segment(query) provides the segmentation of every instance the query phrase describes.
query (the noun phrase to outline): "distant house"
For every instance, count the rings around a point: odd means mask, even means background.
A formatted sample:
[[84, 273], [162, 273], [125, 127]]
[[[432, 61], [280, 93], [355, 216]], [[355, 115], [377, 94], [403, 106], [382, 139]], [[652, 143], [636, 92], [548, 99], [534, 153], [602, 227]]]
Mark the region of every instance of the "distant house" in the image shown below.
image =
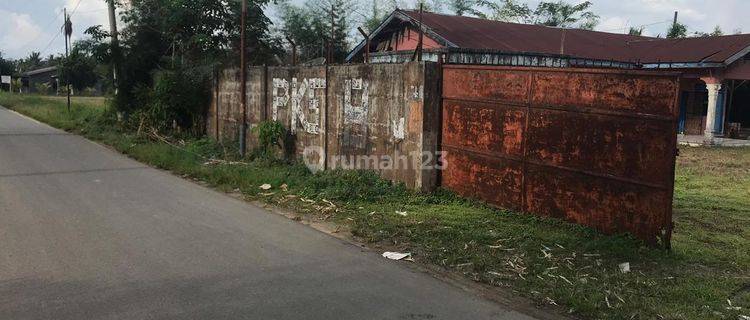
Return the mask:
[[[22, 73], [21, 78], [23, 92], [32, 93], [42, 93], [46, 94], [51, 93], [56, 93], [59, 83], [57, 73], [57, 67], [55, 66], [43, 68], [29, 71]], [[40, 92], [44, 87], [47, 92]]]
[[[424, 12], [421, 19], [423, 38], [423, 60], [443, 62], [441, 63], [554, 67], [613, 68], [679, 71], [682, 75], [680, 102], [679, 133], [711, 139], [723, 136], [746, 139], [750, 133], [750, 57], [750, 34], [678, 39], [667, 39], [592, 31], [500, 22], [470, 17], [446, 15]], [[371, 62], [382, 63], [409, 61], [418, 45], [420, 16], [416, 11], [396, 10], [386, 18], [372, 34], [369, 48], [364, 40], [349, 53], [347, 62], [363, 61], [365, 50], [369, 52]]]

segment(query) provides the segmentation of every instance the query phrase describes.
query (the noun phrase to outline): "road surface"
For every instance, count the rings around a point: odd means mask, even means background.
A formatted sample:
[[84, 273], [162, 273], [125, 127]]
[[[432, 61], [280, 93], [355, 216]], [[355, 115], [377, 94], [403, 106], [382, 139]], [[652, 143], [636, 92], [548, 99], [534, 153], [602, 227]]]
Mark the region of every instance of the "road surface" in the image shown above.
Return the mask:
[[46, 126], [0, 107], [0, 319], [522, 319], [530, 318], [500, 305], [478, 297], [398, 262], [390, 260], [260, 208], [144, 165], [82, 138]]

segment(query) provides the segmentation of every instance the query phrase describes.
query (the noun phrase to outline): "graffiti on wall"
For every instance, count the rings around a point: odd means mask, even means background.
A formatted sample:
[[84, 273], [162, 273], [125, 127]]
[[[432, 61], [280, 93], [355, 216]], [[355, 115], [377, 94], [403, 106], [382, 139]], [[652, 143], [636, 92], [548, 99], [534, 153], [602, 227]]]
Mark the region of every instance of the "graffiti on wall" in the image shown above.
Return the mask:
[[320, 97], [325, 95], [326, 79], [322, 78], [303, 78], [301, 82], [294, 76], [291, 81], [281, 78], [272, 78], [272, 119], [277, 122], [280, 109], [290, 108], [290, 130], [293, 134], [297, 132], [298, 128], [302, 128], [306, 132], [312, 134], [320, 134]]
[[[359, 78], [345, 79], [344, 92], [344, 97], [343, 122], [350, 136], [349, 141], [356, 144], [358, 140], [363, 140], [359, 143], [364, 143], [364, 139], [369, 126], [388, 126], [388, 123], [381, 124], [375, 123], [370, 123], [368, 115], [371, 106], [369, 81]], [[390, 126], [393, 140], [403, 140], [405, 136], [405, 118], [401, 117], [395, 120], [391, 120]], [[408, 99], [421, 100], [423, 87], [421, 86], [412, 86], [408, 95]]]
[[[325, 96], [326, 78], [302, 78], [300, 82], [298, 78], [294, 77], [289, 81], [283, 78], [272, 78], [272, 120], [279, 121], [279, 110], [289, 109], [289, 128], [292, 133], [296, 133], [301, 127], [306, 133], [315, 134], [320, 134], [321, 98]], [[369, 81], [361, 78], [353, 78], [344, 80], [343, 122], [353, 143], [358, 144], [364, 143], [368, 126], [379, 124], [369, 122], [368, 114], [371, 107]], [[402, 116], [388, 123], [380, 124], [391, 128], [392, 138], [396, 140], [403, 140], [405, 136], [405, 120]], [[408, 100], [421, 100], [423, 86], [411, 86], [407, 96]]]
[[413, 101], [419, 101], [423, 100], [424, 85], [413, 85], [411, 87], [410, 85], [409, 95], [409, 99]]
[[349, 125], [353, 124], [358, 125], [365, 125], [369, 108], [369, 81], [365, 81], [361, 78], [345, 79], [344, 98], [344, 125]]
[[405, 137], [405, 118], [400, 116], [399, 120], [392, 120], [392, 135], [395, 140], [403, 140]]

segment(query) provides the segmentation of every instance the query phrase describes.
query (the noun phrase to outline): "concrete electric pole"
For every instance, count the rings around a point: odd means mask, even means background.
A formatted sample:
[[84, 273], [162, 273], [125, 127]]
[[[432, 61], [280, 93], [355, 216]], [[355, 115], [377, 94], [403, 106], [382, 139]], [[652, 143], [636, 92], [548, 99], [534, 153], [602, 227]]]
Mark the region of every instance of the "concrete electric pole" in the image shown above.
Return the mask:
[[116, 95], [118, 92], [118, 87], [119, 54], [119, 45], [117, 25], [114, 0], [106, 0], [108, 4], [109, 18], [110, 28], [111, 44], [111, 48], [113, 56], [113, 84]]
[[[64, 22], [63, 29], [65, 44], [65, 54], [66, 60], [69, 56], [69, 40], [72, 33], [72, 24], [70, 18], [67, 14], [66, 8], [64, 8]], [[71, 108], [71, 102], [70, 97], [71, 93], [70, 86], [70, 75], [67, 73], [65, 73], [66, 77], [65, 77], [67, 96], [67, 109], [70, 114]]]

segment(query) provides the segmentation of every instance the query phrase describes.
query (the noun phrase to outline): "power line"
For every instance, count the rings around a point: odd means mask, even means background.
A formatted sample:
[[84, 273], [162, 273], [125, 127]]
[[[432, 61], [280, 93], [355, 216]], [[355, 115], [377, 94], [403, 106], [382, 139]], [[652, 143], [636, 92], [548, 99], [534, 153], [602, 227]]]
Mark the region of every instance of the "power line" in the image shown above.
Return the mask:
[[45, 47], [44, 49], [40, 51], [40, 57], [47, 51], [55, 40], [59, 37], [60, 33], [58, 32], [56, 32], [55, 35]]
[[[661, 21], [647, 24], [632, 26], [629, 27], [638, 28], [644, 28], [650, 26], [666, 23], [670, 23], [673, 21], [671, 20], [663, 20], [665, 21]], [[601, 30], [601, 32], [607, 32], [624, 30], [628, 28], [628, 26], [624, 27], [605, 30]]]
[[94, 13], [99, 12], [106, 11], [109, 9], [105, 8], [102, 8], [104, 9], [96, 9], [84, 11], [80, 11], [77, 13], [82, 14]]
[[[59, 37], [60, 33], [61, 32], [55, 32], [55, 34], [53, 37], [45, 47], [43, 50], [39, 51], [41, 56], [49, 49], [54, 42]], [[84, 0], [78, 0], [78, 1], [72, 12], [67, 16], [71, 17], [79, 7], [81, 3]], [[59, 13], [58, 16], [59, 18]]]
[[[58, 20], [63, 11], [61, 9], [53, 19], [49, 21], [50, 22], [41, 29], [45, 30], [49, 28], [52, 24]], [[32, 43], [36, 41], [41, 37], [43, 33], [39, 33], [36, 37], [19, 48], [25, 48], [32, 44]]]
[[72, 11], [70, 15], [69, 13], [69, 17], [72, 17], [76, 12], [80, 5], [82, 1], [83, 0], [79, 0], [78, 2]]

